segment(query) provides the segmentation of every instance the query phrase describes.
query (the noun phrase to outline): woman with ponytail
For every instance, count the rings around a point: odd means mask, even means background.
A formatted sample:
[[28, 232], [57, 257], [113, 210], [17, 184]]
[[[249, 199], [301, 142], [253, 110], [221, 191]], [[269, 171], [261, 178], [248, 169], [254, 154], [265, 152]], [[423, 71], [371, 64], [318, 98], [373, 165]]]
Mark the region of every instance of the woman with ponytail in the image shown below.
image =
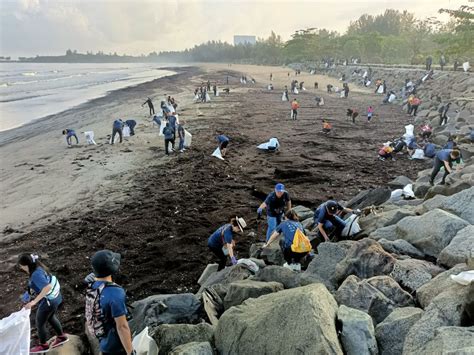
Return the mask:
[[[57, 310], [62, 301], [59, 282], [55, 276], [51, 275], [48, 269], [43, 263], [39, 261], [37, 255], [25, 253], [20, 255], [18, 259], [18, 264], [21, 270], [29, 274], [28, 292], [27, 290], [21, 299], [26, 303], [25, 308], [30, 310], [37, 305], [36, 318], [36, 323], [39, 339], [39, 344], [30, 350], [30, 354], [35, 354], [48, 352], [50, 348], [55, 348], [63, 344], [68, 341], [67, 335], [63, 332], [61, 324], [57, 316]], [[50, 324], [56, 333], [56, 339], [50, 344], [47, 337], [46, 323]], [[34, 297], [32, 299], [32, 292]]]

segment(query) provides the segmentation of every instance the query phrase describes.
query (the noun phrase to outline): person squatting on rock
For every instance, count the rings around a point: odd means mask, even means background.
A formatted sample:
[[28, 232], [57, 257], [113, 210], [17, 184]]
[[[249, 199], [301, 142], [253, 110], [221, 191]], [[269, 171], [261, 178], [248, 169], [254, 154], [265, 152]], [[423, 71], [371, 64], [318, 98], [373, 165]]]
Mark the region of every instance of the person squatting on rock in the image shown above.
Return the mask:
[[76, 144], [79, 144], [79, 141], [77, 136], [74, 130], [70, 129], [66, 129], [62, 131], [63, 136], [64, 135], [66, 135], [66, 141], [69, 147], [70, 146], [72, 145], [72, 139], [70, 138], [74, 137], [76, 141]]
[[304, 235], [304, 228], [300, 222], [296, 213], [294, 210], [290, 210], [285, 213], [286, 220], [280, 223], [275, 229], [268, 240], [263, 246], [263, 248], [267, 248], [280, 234], [283, 234], [283, 237], [280, 241], [280, 247], [282, 251], [285, 261], [289, 264], [296, 263], [300, 263], [301, 259], [308, 255], [308, 252], [302, 253], [296, 253], [292, 251], [291, 247], [296, 234], [298, 229]]
[[329, 235], [330, 235], [329, 230], [334, 228], [334, 232], [333, 234], [335, 238], [339, 238], [342, 232], [346, 225], [346, 223], [340, 216], [343, 212], [347, 213], [351, 213], [354, 211], [352, 209], [346, 208], [341, 205], [337, 202], [333, 200], [328, 200], [328, 201], [320, 205], [315, 211], [313, 219], [314, 219], [314, 223], [317, 227], [320, 234], [326, 242], [330, 240]]
[[434, 184], [434, 180], [443, 166], [445, 170], [440, 185], [444, 185], [447, 175], [451, 173], [452, 171], [453, 162], [456, 161], [459, 165], [460, 161], [460, 154], [459, 150], [447, 149], [441, 149], [436, 155], [434, 159], [433, 169], [430, 178], [430, 185], [433, 186]]
[[230, 258], [233, 265], [237, 264], [237, 259], [234, 252], [235, 240], [235, 234], [242, 234], [246, 224], [243, 218], [235, 217], [230, 218], [228, 223], [218, 228], [208, 239], [208, 248], [214, 253], [218, 259], [218, 271], [219, 271], [225, 268], [227, 260], [227, 254]]
[[149, 115], [151, 116], [155, 114], [154, 107], [151, 99], [148, 97], [146, 101], [141, 105], [142, 107], [146, 104], [148, 104], [149, 110]]
[[[132, 345], [132, 337], [127, 318], [128, 313], [126, 303], [126, 295], [124, 289], [113, 282], [113, 278], [118, 272], [120, 265], [121, 258], [120, 254], [107, 250], [100, 250], [93, 255], [91, 259], [91, 264], [93, 272], [86, 277], [85, 281], [88, 285], [86, 297], [86, 324], [90, 332], [94, 335], [99, 338], [99, 342], [100, 350], [103, 355], [124, 355], [135, 354]], [[96, 308], [101, 311], [98, 318], [93, 314]]]
[[264, 202], [258, 207], [257, 212], [257, 218], [260, 219], [264, 209], [266, 209], [267, 215], [267, 226], [266, 241], [268, 241], [276, 226], [280, 224], [283, 216], [285, 212], [291, 210], [291, 199], [289, 193], [285, 190], [285, 186], [280, 183], [276, 183], [274, 191], [268, 194]]
[[297, 118], [298, 113], [297, 111], [300, 106], [296, 98], [294, 98], [291, 104], [291, 118], [294, 120], [298, 119]]
[[120, 119], [118, 119], [114, 121], [113, 125], [113, 129], [112, 133], [111, 142], [110, 144], [114, 145], [114, 139], [116, 134], [118, 133], [120, 138], [120, 141], [118, 142], [122, 143], [123, 139], [123, 135], [122, 130], [123, 130], [124, 122]]
[[[29, 280], [27, 290], [22, 297], [26, 309], [32, 309], [37, 306], [35, 321], [39, 339], [38, 345], [30, 348], [30, 354], [42, 353], [46, 352], [63, 344], [69, 340], [63, 331], [62, 326], [57, 316], [57, 311], [59, 306], [62, 302], [62, 296], [60, 290], [60, 285], [56, 277], [50, 273], [49, 269], [40, 261], [38, 255], [24, 253], [19, 256], [18, 263], [20, 269], [29, 275]], [[56, 339], [49, 344], [46, 326], [47, 322], [51, 325], [56, 334]]]

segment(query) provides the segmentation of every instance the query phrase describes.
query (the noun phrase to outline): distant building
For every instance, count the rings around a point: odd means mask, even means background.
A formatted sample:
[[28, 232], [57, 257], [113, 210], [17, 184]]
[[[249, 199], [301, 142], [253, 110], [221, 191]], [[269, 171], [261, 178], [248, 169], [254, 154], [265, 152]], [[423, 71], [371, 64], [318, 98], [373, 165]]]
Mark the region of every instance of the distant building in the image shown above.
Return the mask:
[[252, 44], [252, 45], [256, 44], [256, 36], [244, 35], [234, 35], [234, 45], [247, 44]]

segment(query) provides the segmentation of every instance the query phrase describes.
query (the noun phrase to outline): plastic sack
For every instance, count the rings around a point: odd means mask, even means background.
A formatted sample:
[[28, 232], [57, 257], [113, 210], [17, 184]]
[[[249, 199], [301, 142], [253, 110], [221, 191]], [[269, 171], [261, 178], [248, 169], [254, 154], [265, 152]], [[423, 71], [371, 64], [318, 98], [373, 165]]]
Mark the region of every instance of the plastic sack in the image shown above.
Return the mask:
[[263, 143], [257, 146], [258, 149], [265, 150], [269, 150], [269, 148], [273, 148], [272, 150], [278, 149], [280, 145], [278, 139], [276, 138], [272, 138], [267, 142]]
[[344, 98], [345, 97], [345, 93], [346, 92], [342, 91], [340, 93], [340, 98]]
[[412, 160], [413, 159], [423, 160], [425, 158], [424, 155], [424, 151], [421, 149], [416, 149], [412, 156]]
[[369, 87], [371, 85], [371, 81], [369, 80], [368, 80], [365, 85], [367, 87]]
[[209, 95], [206, 91], [206, 102], [210, 102], [211, 100]]
[[285, 93], [283, 93], [282, 96], [282, 101], [287, 101], [287, 99]]
[[299, 92], [297, 88], [295, 87], [293, 91], [294, 94], [299, 94]]
[[30, 310], [23, 308], [22, 310], [13, 313], [9, 316], [0, 320], [0, 354], [11, 355], [28, 355], [30, 352]]
[[158, 355], [158, 347], [155, 341], [148, 333], [148, 325], [139, 334], [134, 337], [132, 342], [133, 348], [136, 352], [136, 355]]
[[355, 214], [350, 215], [345, 221], [346, 225], [341, 234], [341, 236], [346, 237], [350, 237], [360, 232], [361, 230], [360, 226], [357, 220], [358, 220], [359, 216]]
[[213, 153], [212, 152], [212, 156], [213, 156], [219, 159], [224, 160], [224, 158], [223, 158], [219, 147], [218, 148], [217, 147]]
[[404, 127], [406, 131], [406, 133], [404, 133], [408, 136], [414, 136], [414, 125], [410, 124]]
[[166, 126], [166, 122], [167, 121], [163, 120], [162, 119], [159, 132], [159, 136], [164, 136], [163, 131]]
[[391, 196], [389, 200], [388, 200], [389, 202], [393, 202], [401, 200], [403, 194], [403, 190], [401, 189], [397, 189], [391, 192]]
[[474, 270], [469, 270], [471, 271], [464, 271], [457, 275], [450, 275], [451, 279], [458, 283], [462, 285], [468, 285], [472, 282], [474, 282]]
[[415, 195], [413, 191], [413, 186], [412, 184], [408, 184], [403, 188], [402, 193], [402, 194], [406, 199], [410, 199], [415, 198]]
[[242, 265], [250, 271], [255, 274], [256, 273], [259, 271], [259, 268], [257, 264], [253, 261], [252, 260], [243, 258], [244, 259], [239, 259], [237, 263], [238, 265]]
[[189, 147], [191, 146], [192, 141], [192, 137], [191, 133], [190, 133], [186, 130], [185, 129], [185, 134], [184, 147], [188, 148]]
[[382, 85], [380, 85], [377, 90], [377, 93], [382, 94], [383, 94], [384, 88], [384, 86]]
[[470, 66], [469, 62], [464, 62], [462, 65], [464, 72], [465, 72], [469, 71], [470, 67]]
[[388, 97], [388, 102], [391, 103], [395, 101], [396, 97], [396, 95], [394, 94], [390, 94], [389, 99]]
[[123, 137], [130, 137], [130, 128], [128, 126], [124, 126], [122, 130], [122, 133]]
[[94, 140], [94, 132], [92, 131], [88, 131], [84, 132], [85, 137], [88, 144], [92, 144], [96, 145], [96, 142]]

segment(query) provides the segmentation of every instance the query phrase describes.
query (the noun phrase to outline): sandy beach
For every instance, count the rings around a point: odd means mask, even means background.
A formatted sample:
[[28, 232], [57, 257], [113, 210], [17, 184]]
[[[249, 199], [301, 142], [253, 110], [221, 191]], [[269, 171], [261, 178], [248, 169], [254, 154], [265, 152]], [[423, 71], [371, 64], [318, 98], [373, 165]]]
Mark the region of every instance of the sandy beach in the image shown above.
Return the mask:
[[[363, 189], [381, 186], [401, 173], [412, 178], [429, 163], [409, 161], [406, 157], [382, 165], [377, 159], [377, 146], [402, 133], [408, 119], [398, 106], [381, 106], [381, 96], [368, 95], [367, 90], [351, 86], [351, 94], [347, 100], [325, 93], [327, 84], [341, 85], [336, 79], [305, 73], [296, 77], [308, 89], [296, 97], [302, 106], [297, 121], [290, 121], [290, 104], [281, 100], [283, 87], [295, 78], [294, 72], [286, 68], [258, 66], [203, 64], [195, 67], [175, 68], [176, 75], [120, 90], [67, 111], [16, 129], [0, 133], [1, 166], [0, 261], [0, 282], [6, 286], [0, 311], [0, 318], [17, 308], [23, 275], [12, 272], [17, 254], [23, 251], [35, 251], [41, 254], [63, 282], [65, 304], [61, 311], [67, 331], [80, 330], [79, 316], [83, 310], [81, 299], [81, 279], [89, 273], [89, 258], [96, 249], [107, 247], [123, 254], [124, 261], [120, 280], [132, 300], [158, 293], [194, 291], [200, 273], [211, 259], [206, 246], [206, 238], [232, 214], [241, 213], [254, 233], [240, 241], [237, 251], [244, 256], [250, 244], [264, 237], [256, 221], [256, 207], [277, 181], [285, 183], [295, 203], [314, 208], [328, 197], [347, 200]], [[149, 95], [157, 108], [164, 95], [173, 95], [179, 104], [178, 113], [194, 137], [191, 149], [182, 154], [164, 156], [163, 141], [148, 115], [148, 108], [140, 106]], [[136, 135], [113, 147], [106, 143], [115, 118], [137, 119]], [[207, 79], [231, 90], [229, 95], [223, 94], [207, 103], [193, 103], [193, 90]], [[84, 136], [80, 134], [81, 146], [68, 148], [61, 133], [63, 128], [74, 128], [78, 132], [94, 130], [97, 146], [84, 146]], [[231, 138], [227, 160], [223, 162], [210, 156], [216, 145], [215, 135], [223, 132]], [[282, 148], [279, 153], [271, 155], [258, 151], [256, 146], [274, 136], [279, 138]], [[348, 107], [357, 107], [362, 115], [355, 126], [346, 119], [345, 112]], [[322, 119], [328, 119], [334, 124], [334, 135], [326, 136], [320, 133]], [[368, 105], [374, 105], [376, 116], [371, 124], [366, 123], [365, 112]], [[255, 78], [256, 84], [240, 85], [240, 75]], [[326, 105], [318, 108], [313, 100], [316, 95], [325, 97]], [[271, 72], [275, 91], [266, 90]], [[319, 90], [312, 89], [315, 81], [319, 82]]]

